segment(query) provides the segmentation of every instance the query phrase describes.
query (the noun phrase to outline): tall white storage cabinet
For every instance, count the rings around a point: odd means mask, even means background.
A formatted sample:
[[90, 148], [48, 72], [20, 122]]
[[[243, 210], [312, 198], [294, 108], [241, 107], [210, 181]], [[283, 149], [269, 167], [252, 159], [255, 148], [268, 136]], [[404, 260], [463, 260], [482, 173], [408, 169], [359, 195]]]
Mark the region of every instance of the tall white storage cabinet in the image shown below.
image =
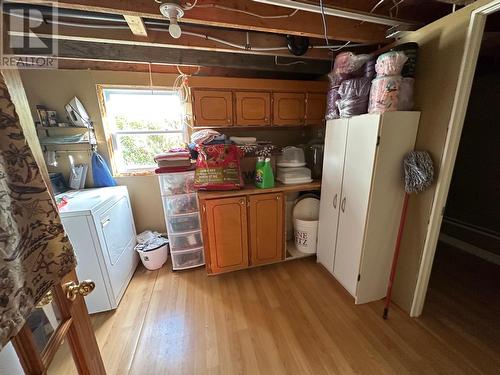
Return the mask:
[[420, 112], [388, 112], [383, 114], [368, 114], [345, 119], [331, 120], [327, 122], [326, 130], [318, 237], [317, 261], [324, 265], [355, 299], [356, 304], [373, 301], [385, 297], [386, 291], [404, 197], [404, 176], [402, 163], [405, 155], [414, 148]]

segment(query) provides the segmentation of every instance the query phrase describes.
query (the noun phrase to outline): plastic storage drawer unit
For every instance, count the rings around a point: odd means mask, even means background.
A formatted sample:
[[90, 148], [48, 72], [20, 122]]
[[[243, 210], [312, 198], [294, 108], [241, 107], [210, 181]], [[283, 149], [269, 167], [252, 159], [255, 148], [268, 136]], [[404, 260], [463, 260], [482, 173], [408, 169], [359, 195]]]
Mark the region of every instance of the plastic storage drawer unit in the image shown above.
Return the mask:
[[200, 265], [204, 264], [204, 257], [203, 248], [199, 248], [194, 250], [186, 251], [176, 253], [172, 253], [172, 261], [173, 269], [176, 270], [186, 269], [196, 267]]
[[200, 230], [200, 222], [198, 213], [196, 213], [179, 215], [167, 217], [166, 220], [168, 228], [168, 233], [173, 234], [193, 231]]
[[203, 246], [202, 238], [201, 235], [201, 231], [197, 230], [199, 231], [188, 232], [176, 234], [169, 234], [170, 248], [172, 253], [180, 251], [192, 250]]
[[164, 197], [163, 198], [165, 213], [168, 217], [185, 214], [198, 212], [198, 205], [197, 196], [195, 192], [190, 194], [179, 195]]
[[159, 174], [159, 180], [161, 195], [164, 196], [168, 196], [184, 194], [191, 193], [195, 192], [194, 187], [194, 171], [189, 171], [187, 172], [180, 172], [164, 174]]

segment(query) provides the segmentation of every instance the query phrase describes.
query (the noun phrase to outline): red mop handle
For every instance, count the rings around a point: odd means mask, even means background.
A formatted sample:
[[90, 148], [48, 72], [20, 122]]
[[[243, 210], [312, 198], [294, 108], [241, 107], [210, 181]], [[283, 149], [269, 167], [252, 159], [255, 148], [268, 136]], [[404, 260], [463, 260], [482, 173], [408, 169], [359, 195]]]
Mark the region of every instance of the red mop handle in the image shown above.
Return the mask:
[[388, 311], [391, 301], [392, 290], [393, 284], [395, 277], [398, 260], [400, 251], [400, 247], [406, 219], [407, 208], [409, 199], [409, 194], [405, 193], [403, 205], [398, 233], [397, 238], [391, 269], [387, 290], [383, 318], [387, 320]]

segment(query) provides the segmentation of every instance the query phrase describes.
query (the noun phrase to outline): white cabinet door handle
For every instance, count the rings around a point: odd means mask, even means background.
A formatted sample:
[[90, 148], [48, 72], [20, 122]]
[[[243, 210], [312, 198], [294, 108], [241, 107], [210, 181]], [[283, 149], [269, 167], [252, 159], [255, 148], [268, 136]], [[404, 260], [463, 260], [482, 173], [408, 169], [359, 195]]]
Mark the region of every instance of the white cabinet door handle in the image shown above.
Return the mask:
[[345, 211], [346, 197], [344, 197], [341, 204], [341, 208], [342, 212], [346, 212]]
[[101, 222], [102, 227], [103, 227], [107, 226], [110, 222], [111, 221], [110, 218], [108, 218], [102, 221]]
[[337, 202], [338, 194], [335, 194], [333, 201], [333, 206], [335, 210], [337, 207]]

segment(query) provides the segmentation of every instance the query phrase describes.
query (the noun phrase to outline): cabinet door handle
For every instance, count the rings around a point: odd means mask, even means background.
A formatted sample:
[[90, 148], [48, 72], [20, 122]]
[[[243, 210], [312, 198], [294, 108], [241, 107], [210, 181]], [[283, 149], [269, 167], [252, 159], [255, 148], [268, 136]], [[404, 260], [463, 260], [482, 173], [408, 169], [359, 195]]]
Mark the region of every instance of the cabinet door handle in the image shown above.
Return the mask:
[[333, 200], [333, 206], [335, 210], [337, 207], [337, 202], [338, 194], [336, 193]]
[[241, 199], [240, 202], [241, 205], [245, 205], [245, 200], [243, 199]]
[[102, 227], [103, 227], [107, 226], [110, 222], [110, 218], [108, 218], [102, 221], [101, 222]]
[[279, 200], [280, 198], [280, 196], [278, 194], [276, 197], [276, 200]]
[[341, 208], [342, 212], [346, 212], [345, 211], [346, 197], [344, 197], [341, 204]]

